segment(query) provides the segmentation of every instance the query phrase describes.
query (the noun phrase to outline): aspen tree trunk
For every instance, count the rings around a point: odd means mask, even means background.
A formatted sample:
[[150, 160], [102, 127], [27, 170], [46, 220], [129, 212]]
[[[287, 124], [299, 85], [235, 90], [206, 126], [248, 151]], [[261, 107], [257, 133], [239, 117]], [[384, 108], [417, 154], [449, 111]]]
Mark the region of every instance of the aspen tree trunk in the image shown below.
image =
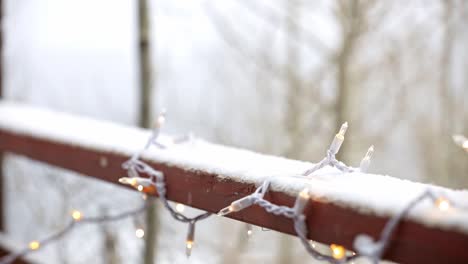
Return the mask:
[[[138, 0], [138, 27], [139, 47], [138, 45], [139, 61], [140, 100], [139, 111], [139, 126], [146, 128], [150, 128], [152, 121], [151, 110], [152, 112], [152, 105], [153, 83], [150, 44], [150, 30], [149, 11], [148, 0]], [[146, 202], [151, 202], [153, 205], [148, 208], [146, 212], [146, 220], [145, 241], [143, 263], [146, 264], [151, 264], [155, 263], [158, 243], [157, 242], [157, 236], [159, 229], [159, 218], [157, 214], [157, 205], [151, 197]]]
[[[335, 121], [335, 131], [338, 131], [344, 122], [349, 121], [351, 108], [350, 105], [351, 88], [350, 83], [349, 68], [357, 36], [359, 31], [362, 10], [360, 11], [359, 0], [350, 0], [348, 1], [338, 1], [339, 9], [337, 18], [341, 27], [342, 43], [336, 59], [337, 66], [336, 81], [337, 88], [335, 110], [336, 114]], [[343, 160], [346, 156], [346, 145], [344, 143], [336, 157], [340, 160]]]
[[456, 38], [457, 33], [456, 30], [455, 18], [460, 9], [463, 10], [463, 2], [459, 2], [451, 0], [442, 1], [443, 9], [443, 13], [442, 22], [445, 28], [442, 41], [442, 51], [440, 61], [440, 73], [439, 96], [438, 96], [440, 107], [440, 138], [438, 141], [442, 143], [439, 154], [438, 160], [441, 160], [442, 174], [442, 183], [451, 187], [467, 187], [468, 181], [462, 176], [466, 176], [468, 167], [462, 150], [452, 142], [452, 135], [456, 133], [463, 133], [463, 128], [461, 124], [464, 116], [459, 114], [464, 112], [463, 106], [458, 110], [455, 95], [454, 83], [452, 79], [452, 74], [455, 69], [453, 66], [456, 52], [455, 47], [457, 39]]
[[[285, 122], [287, 133], [289, 140], [289, 146], [285, 153], [287, 158], [299, 158], [301, 151], [302, 138], [301, 137], [302, 132], [301, 119], [302, 114], [301, 111], [302, 84], [299, 78], [300, 62], [299, 46], [294, 45], [294, 39], [300, 39], [300, 30], [298, 26], [300, 22], [301, 8], [299, 1], [286, 0], [285, 4], [288, 19], [286, 25], [287, 31], [286, 33], [288, 38], [287, 41], [286, 50], [288, 62], [287, 73], [287, 90]], [[279, 248], [278, 252], [277, 263], [289, 263], [294, 262], [292, 250], [293, 248], [293, 240], [291, 236], [284, 235], [280, 235], [279, 240]]]

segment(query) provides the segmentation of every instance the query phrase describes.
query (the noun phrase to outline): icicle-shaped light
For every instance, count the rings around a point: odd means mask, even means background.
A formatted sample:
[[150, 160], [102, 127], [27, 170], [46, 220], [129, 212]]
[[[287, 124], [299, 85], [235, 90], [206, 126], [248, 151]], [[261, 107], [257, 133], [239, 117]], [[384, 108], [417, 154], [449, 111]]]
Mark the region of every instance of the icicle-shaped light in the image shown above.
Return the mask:
[[186, 242], [186, 256], [189, 257], [190, 257], [194, 243], [195, 225], [195, 221], [190, 221], [189, 224], [188, 232]]
[[331, 144], [329, 149], [332, 154], [335, 155], [337, 154], [344, 140], [344, 137], [348, 128], [348, 124], [346, 121], [341, 127], [339, 131], [335, 136]]
[[365, 156], [361, 161], [360, 166], [360, 171], [364, 173], [367, 172], [370, 165], [372, 155], [374, 152], [374, 145], [370, 146]]

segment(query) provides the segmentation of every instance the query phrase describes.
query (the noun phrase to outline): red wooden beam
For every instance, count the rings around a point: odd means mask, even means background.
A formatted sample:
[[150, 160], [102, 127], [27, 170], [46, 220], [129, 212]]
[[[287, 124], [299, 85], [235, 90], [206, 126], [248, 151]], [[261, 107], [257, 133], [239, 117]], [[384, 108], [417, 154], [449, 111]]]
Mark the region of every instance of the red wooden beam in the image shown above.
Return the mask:
[[[121, 164], [130, 157], [113, 153], [88, 149], [83, 147], [54, 142], [50, 140], [31, 136], [19, 135], [0, 129], [0, 150], [11, 152], [112, 183], [117, 183], [118, 178], [124, 176], [126, 172], [121, 168]], [[446, 231], [430, 228], [411, 221], [403, 221], [400, 225], [394, 238], [384, 257], [389, 260], [405, 263], [468, 263], [468, 236], [454, 231]], [[156, 162], [148, 162], [153, 166], [165, 174], [167, 185], [167, 195], [168, 199], [214, 213], [237, 199], [253, 192], [256, 187], [251, 184], [241, 183], [229, 180], [221, 180], [215, 175], [202, 171], [193, 171]], [[365, 233], [377, 238], [388, 219], [383, 217], [368, 215], [350, 209], [319, 201], [311, 201], [306, 208], [307, 221], [310, 239], [328, 244], [337, 243], [351, 249], [354, 238], [361, 233]], [[295, 235], [291, 220], [266, 213], [262, 208], [254, 206], [243, 211], [230, 215], [231, 218], [288, 234]], [[271, 191], [267, 193], [266, 198], [277, 204], [292, 206], [295, 198], [283, 193]]]

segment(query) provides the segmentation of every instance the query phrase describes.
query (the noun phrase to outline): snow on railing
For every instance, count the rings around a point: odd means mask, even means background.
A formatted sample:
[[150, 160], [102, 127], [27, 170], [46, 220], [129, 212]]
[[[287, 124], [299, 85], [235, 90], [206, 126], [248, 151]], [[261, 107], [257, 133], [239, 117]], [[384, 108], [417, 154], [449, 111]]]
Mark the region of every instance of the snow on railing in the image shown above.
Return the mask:
[[[445, 195], [455, 204], [468, 204], [468, 191], [457, 191], [430, 185], [402, 180], [387, 176], [363, 173], [358, 170], [340, 170], [329, 166], [314, 170], [313, 175], [305, 178], [303, 173], [316, 165], [311, 163], [258, 154], [249, 151], [212, 144], [199, 139], [165, 148], [153, 148], [141, 153], [144, 162], [164, 174], [167, 199], [198, 208], [215, 214], [232, 202], [251, 194], [266, 181], [270, 184], [263, 197], [272, 204], [293, 207], [298, 193], [307, 188], [309, 198], [306, 204], [301, 205], [305, 219], [304, 224], [307, 230], [307, 238], [329, 244], [338, 244], [352, 250], [354, 239], [361, 233], [376, 239], [380, 237], [381, 232], [389, 218], [397, 216], [413, 201], [429, 189]], [[0, 106], [0, 151], [8, 151], [110, 182], [115, 183], [125, 172], [121, 167], [122, 163], [136, 153], [150, 135], [149, 131], [12, 103], [2, 102]], [[413, 208], [397, 228], [383, 256], [386, 259], [408, 263], [466, 263], [468, 259], [466, 249], [468, 245], [468, 213], [454, 208], [447, 210], [434, 210], [433, 202], [425, 200]], [[292, 219], [270, 214], [255, 205], [242, 211], [233, 213], [227, 216], [241, 221], [286, 233], [296, 235]], [[322, 163], [341, 164], [328, 154]], [[160, 142], [165, 145], [171, 143], [171, 137], [160, 136]], [[360, 167], [366, 169], [368, 164], [363, 161]], [[372, 154], [371, 149], [366, 157]], [[335, 245], [335, 249], [343, 249]]]

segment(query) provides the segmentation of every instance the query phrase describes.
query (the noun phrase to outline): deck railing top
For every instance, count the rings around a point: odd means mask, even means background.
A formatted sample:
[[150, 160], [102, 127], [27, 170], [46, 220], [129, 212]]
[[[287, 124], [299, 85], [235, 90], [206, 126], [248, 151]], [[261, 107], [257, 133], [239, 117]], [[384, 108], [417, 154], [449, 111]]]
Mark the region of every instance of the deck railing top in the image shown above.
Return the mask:
[[[343, 173], [327, 167], [308, 177], [301, 176], [303, 172], [314, 165], [312, 163], [259, 154], [250, 151], [217, 145], [196, 138], [190, 141], [163, 149], [154, 149], [144, 153], [142, 157], [157, 169], [163, 172], [166, 178], [168, 199], [211, 212], [217, 212], [234, 200], [253, 192], [256, 187], [269, 178], [272, 188], [266, 197], [276, 203], [291, 206], [297, 194], [307, 186], [313, 199], [306, 210], [309, 238], [323, 243], [339, 243], [351, 249], [354, 237], [362, 232], [378, 238], [387, 219], [401, 211], [409, 202], [428, 188], [443, 193], [458, 204], [468, 205], [468, 191], [458, 191], [399, 179], [388, 176], [360, 173]], [[9, 102], [0, 102], [0, 151], [11, 152], [113, 183], [126, 173], [120, 165], [143, 146], [150, 132], [146, 130]], [[457, 209], [447, 212], [433, 211], [431, 201], [418, 205], [401, 225], [385, 258], [408, 263], [419, 263], [423, 258], [427, 264], [443, 260], [468, 260], [468, 252], [463, 252], [468, 245], [468, 213]], [[230, 215], [229, 217], [289, 234], [295, 234], [290, 220], [268, 214], [255, 206], [244, 211]], [[161, 140], [169, 142], [169, 138], [162, 136]], [[447, 238], [452, 242], [447, 245]]]

